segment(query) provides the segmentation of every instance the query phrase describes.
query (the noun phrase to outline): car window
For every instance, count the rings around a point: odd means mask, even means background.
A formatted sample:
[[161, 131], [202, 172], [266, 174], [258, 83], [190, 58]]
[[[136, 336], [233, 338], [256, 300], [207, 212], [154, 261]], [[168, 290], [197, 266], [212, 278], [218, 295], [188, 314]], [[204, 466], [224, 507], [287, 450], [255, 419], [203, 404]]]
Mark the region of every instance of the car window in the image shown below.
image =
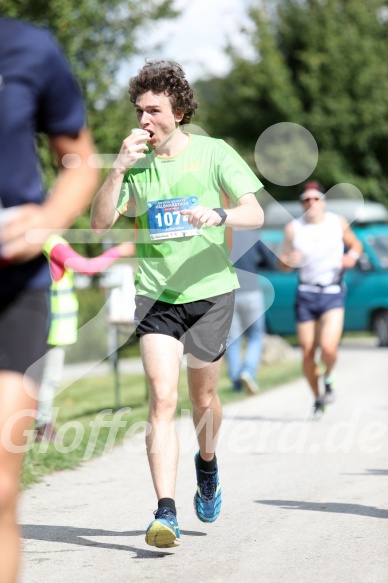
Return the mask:
[[372, 236], [368, 237], [368, 242], [373, 249], [377, 257], [381, 267], [384, 269], [388, 269], [388, 235], [383, 235], [379, 236]]

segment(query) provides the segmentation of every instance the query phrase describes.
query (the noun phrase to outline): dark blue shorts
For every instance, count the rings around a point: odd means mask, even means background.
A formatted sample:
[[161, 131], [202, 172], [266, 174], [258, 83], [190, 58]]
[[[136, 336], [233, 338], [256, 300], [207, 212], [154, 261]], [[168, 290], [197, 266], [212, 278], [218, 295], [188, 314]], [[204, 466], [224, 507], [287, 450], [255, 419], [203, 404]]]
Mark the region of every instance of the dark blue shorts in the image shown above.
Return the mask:
[[340, 293], [330, 293], [297, 291], [295, 306], [296, 318], [298, 322], [316, 321], [326, 312], [332, 309], [345, 307], [344, 306], [346, 294], [346, 289], [342, 289]]

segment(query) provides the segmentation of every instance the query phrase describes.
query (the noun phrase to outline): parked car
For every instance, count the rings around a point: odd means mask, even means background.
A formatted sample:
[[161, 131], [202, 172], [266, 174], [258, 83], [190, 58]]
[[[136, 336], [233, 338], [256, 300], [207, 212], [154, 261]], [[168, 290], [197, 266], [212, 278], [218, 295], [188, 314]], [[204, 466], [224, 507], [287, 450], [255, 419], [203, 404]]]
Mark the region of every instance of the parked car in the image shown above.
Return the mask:
[[[377, 335], [380, 346], [388, 346], [388, 211], [382, 204], [370, 202], [360, 203], [350, 200], [337, 200], [327, 201], [327, 210], [341, 214], [350, 222], [353, 230], [363, 244], [364, 250], [355, 267], [345, 272], [344, 281], [347, 287], [344, 327], [344, 331], [372, 331]], [[284, 335], [293, 335], [296, 331], [294, 312], [294, 302], [297, 284], [297, 272], [281, 272], [278, 268], [276, 262], [283, 245], [283, 229], [286, 222], [301, 215], [303, 210], [298, 200], [279, 203], [270, 203], [265, 209], [265, 225], [261, 232], [261, 241], [271, 250], [273, 259], [260, 266], [260, 279], [268, 305], [273, 301], [266, 313], [267, 329], [269, 333]]]

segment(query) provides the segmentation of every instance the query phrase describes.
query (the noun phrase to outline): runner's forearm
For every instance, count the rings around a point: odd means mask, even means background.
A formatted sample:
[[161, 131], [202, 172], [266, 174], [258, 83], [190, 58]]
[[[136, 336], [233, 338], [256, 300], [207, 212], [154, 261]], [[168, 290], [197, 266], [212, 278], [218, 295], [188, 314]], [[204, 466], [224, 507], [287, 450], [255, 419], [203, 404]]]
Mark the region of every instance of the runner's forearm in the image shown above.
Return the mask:
[[256, 208], [252, 205], [253, 206], [247, 209], [245, 204], [244, 207], [237, 207], [233, 209], [227, 209], [227, 217], [224, 224], [229, 227], [243, 229], [253, 229], [262, 227], [264, 220], [264, 215], [263, 211], [260, 207]]
[[253, 229], [262, 227], [264, 220], [264, 211], [256, 200], [255, 201], [243, 204], [231, 209], [226, 209], [227, 217], [224, 224], [229, 227], [243, 229]]
[[87, 129], [83, 129], [77, 138], [73, 139], [67, 136], [58, 136], [51, 139], [51, 145], [61, 164], [68, 155], [76, 156], [79, 161], [78, 166], [72, 167], [62, 167], [51, 194], [42, 206], [42, 209], [47, 221], [47, 228], [60, 229], [69, 227], [74, 221], [90, 204], [93, 194], [97, 188], [100, 174], [98, 170], [89, 165], [89, 156], [95, 152], [90, 133]]

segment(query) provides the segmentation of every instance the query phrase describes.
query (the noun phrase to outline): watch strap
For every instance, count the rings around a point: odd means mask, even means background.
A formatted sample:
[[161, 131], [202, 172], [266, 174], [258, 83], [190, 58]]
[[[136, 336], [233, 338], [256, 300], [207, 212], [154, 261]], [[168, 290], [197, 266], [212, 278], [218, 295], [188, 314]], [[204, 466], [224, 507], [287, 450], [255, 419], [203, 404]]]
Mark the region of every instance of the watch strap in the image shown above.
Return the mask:
[[217, 225], [215, 226], [219, 227], [223, 225], [224, 224], [227, 217], [227, 214], [223, 208], [214, 208], [213, 211], [217, 212], [217, 213], [221, 218], [221, 222]]

